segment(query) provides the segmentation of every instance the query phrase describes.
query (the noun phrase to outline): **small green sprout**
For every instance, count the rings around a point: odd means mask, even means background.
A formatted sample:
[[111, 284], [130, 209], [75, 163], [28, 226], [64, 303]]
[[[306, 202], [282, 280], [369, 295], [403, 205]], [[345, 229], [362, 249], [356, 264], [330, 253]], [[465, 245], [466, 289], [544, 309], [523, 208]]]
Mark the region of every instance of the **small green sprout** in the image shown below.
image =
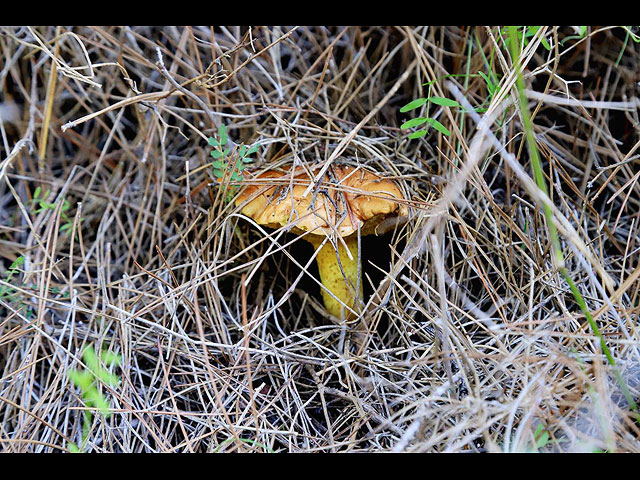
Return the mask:
[[[541, 26], [520, 26], [516, 27], [516, 31], [517, 41], [525, 46], [527, 45], [530, 38], [532, 37], [540, 30]], [[540, 37], [540, 42], [546, 50], [551, 50], [551, 46], [546, 38]], [[508, 51], [510, 39], [508, 36], [505, 40], [505, 46]], [[501, 33], [505, 36], [507, 35], [507, 31], [509, 27], [503, 27]], [[586, 32], [586, 26], [585, 29]]]
[[499, 85], [500, 80], [493, 71], [490, 71], [488, 75], [481, 71], [477, 72], [484, 80], [486, 84], [488, 96], [487, 103], [491, 103], [491, 99], [497, 94], [498, 94], [500, 90]]
[[[435, 96], [428, 96], [415, 99], [399, 109], [402, 114], [419, 108], [426, 104], [428, 108], [430, 104], [448, 107], [461, 107], [457, 101], [443, 97]], [[427, 115], [411, 119], [403, 123], [400, 128], [403, 129], [409, 129], [427, 124], [426, 125], [431, 127], [449, 137], [451, 133], [441, 122]], [[410, 134], [407, 138], [412, 139], [420, 138], [428, 133], [428, 127], [416, 131]]]
[[622, 48], [621, 49], [616, 60], [615, 65], [617, 68], [619, 65], [621, 60], [625, 50], [626, 50], [629, 38], [631, 38], [635, 44], [636, 43], [640, 42], [640, 37], [639, 37], [631, 31], [631, 28], [637, 28], [637, 26], [634, 27], [630, 26], [625, 26], [621, 28], [623, 28], [626, 33]]
[[[218, 138], [208, 137], [208, 144], [214, 149], [209, 153], [214, 159], [211, 164], [213, 168], [213, 173], [218, 181], [224, 178], [226, 174], [231, 182], [237, 182], [241, 180], [243, 171], [253, 160], [250, 156], [258, 151], [259, 146], [255, 145], [248, 147], [242, 143], [238, 148], [232, 150], [227, 145], [229, 139], [226, 126], [222, 123], [218, 129]], [[232, 185], [229, 196], [232, 196], [235, 189]]]
[[[50, 191], [48, 191], [43, 194], [41, 188], [37, 187], [34, 192], [31, 202], [34, 209], [33, 213], [37, 214], [47, 210], [55, 210], [58, 204], [49, 202], [45, 199], [49, 198]], [[68, 200], [64, 199], [60, 209], [60, 215], [63, 223], [60, 228], [60, 232], [64, 232], [72, 228], [73, 222], [66, 212], [70, 209], [70, 204]]]
[[570, 40], [573, 40], [580, 39], [584, 38], [587, 32], [587, 26], [578, 26], [578, 30], [577, 35], [568, 36], [559, 41], [560, 45], [564, 45], [564, 43]]
[[[111, 387], [119, 386], [121, 382], [120, 378], [107, 370], [102, 364], [117, 366], [121, 364], [121, 356], [107, 351], [103, 351], [99, 358], [93, 347], [89, 346], [84, 350], [82, 358], [88, 369], [79, 370], [75, 369], [68, 372], [69, 378], [76, 387], [80, 389], [84, 403], [87, 407], [97, 409], [100, 414], [108, 418], [111, 414], [110, 404], [106, 398], [98, 389], [99, 382]], [[93, 416], [90, 410], [84, 411], [84, 420], [82, 428], [82, 441], [80, 447], [74, 443], [70, 443], [69, 450], [75, 453], [83, 451], [86, 445]]]
[[[257, 446], [268, 453], [275, 453], [275, 451], [266, 445], [251, 439], [241, 438], [240, 437], [239, 442]], [[228, 438], [222, 442], [214, 449], [212, 453], [220, 453], [222, 447], [234, 441], [234, 438]]]
[[35, 313], [31, 307], [21, 300], [19, 293], [12, 285], [13, 277], [17, 275], [25, 262], [25, 256], [19, 256], [10, 266], [6, 272], [4, 281], [9, 285], [0, 284], [0, 300], [12, 305], [14, 308], [23, 310], [24, 314], [27, 319], [32, 319], [35, 315]]
[[[25, 262], [25, 256], [19, 256], [10, 266], [5, 273], [4, 282], [10, 285], [0, 284], [0, 301], [4, 301], [17, 309], [21, 309], [27, 319], [31, 319], [35, 317], [35, 310], [21, 299], [23, 292], [19, 292], [15, 287], [16, 281], [14, 278], [20, 271]], [[66, 299], [70, 297], [70, 291], [63, 292], [59, 286], [53, 286], [48, 288], [48, 292], [54, 295], [60, 295]], [[21, 283], [21, 289], [30, 290], [37, 293], [39, 289], [38, 285]]]
[[543, 424], [538, 424], [538, 425], [534, 433], [534, 437], [535, 445], [536, 450], [545, 447], [549, 442], [550, 437], [548, 431], [544, 428]]
[[[5, 282], [10, 284], [14, 275], [18, 273], [20, 267], [24, 264], [25, 260], [24, 256], [20, 256], [13, 262], [5, 274]], [[0, 285], [0, 300], [8, 301], [10, 303], [14, 303], [14, 297], [16, 293], [16, 290], [10, 286], [4, 285]]]

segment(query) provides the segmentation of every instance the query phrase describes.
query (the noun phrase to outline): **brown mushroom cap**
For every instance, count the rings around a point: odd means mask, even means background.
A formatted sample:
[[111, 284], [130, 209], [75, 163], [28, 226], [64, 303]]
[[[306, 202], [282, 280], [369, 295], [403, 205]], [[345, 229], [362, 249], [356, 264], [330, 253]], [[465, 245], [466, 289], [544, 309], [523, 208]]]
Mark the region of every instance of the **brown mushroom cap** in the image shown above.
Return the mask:
[[[330, 235], [334, 231], [342, 237], [347, 237], [360, 229], [362, 235], [375, 233], [376, 227], [388, 216], [407, 217], [408, 209], [402, 202], [403, 194], [395, 182], [381, 177], [363, 168], [344, 165], [331, 166], [317, 190], [303, 197], [303, 193], [307, 188], [312, 180], [306, 170], [298, 169], [292, 176], [291, 172], [268, 171], [250, 179], [246, 179], [248, 186], [235, 202], [238, 206], [249, 200], [242, 210], [243, 214], [253, 219], [258, 223], [273, 228], [278, 228], [292, 223], [294, 233], [310, 232], [317, 235]], [[315, 174], [317, 170], [310, 173]]]

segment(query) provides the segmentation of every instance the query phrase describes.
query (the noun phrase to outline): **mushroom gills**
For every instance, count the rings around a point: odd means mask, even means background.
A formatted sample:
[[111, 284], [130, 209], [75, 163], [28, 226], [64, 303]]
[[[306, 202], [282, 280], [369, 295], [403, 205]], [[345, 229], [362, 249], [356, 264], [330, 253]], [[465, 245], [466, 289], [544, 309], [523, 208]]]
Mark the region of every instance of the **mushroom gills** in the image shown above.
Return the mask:
[[[270, 170], [250, 176], [251, 180], [241, 195], [236, 198], [236, 205], [243, 205], [242, 213], [259, 224], [276, 229], [284, 227], [310, 241], [315, 246], [325, 309], [332, 318], [351, 320], [362, 313], [364, 305], [362, 274], [358, 259], [358, 235], [363, 236], [371, 234], [380, 235], [406, 220], [409, 208], [403, 203], [404, 195], [393, 180], [383, 178], [370, 171], [346, 165], [331, 165], [331, 176], [323, 180], [322, 201], [316, 205], [313, 200], [316, 195], [305, 195], [320, 166], [313, 170], [313, 176], [303, 168], [278, 171]], [[337, 235], [335, 246], [326, 239], [326, 235]], [[348, 208], [349, 214], [344, 217], [342, 207]]]
[[[316, 258], [321, 282], [324, 287], [321, 291], [325, 307], [328, 313], [339, 319], [343, 318], [347, 320], [355, 318], [362, 308], [363, 302], [363, 287], [358, 258], [358, 246], [357, 233], [337, 240], [337, 251], [329, 240], [323, 243], [325, 237], [318, 235], [310, 235], [306, 237], [318, 251]], [[346, 251], [345, 244], [349, 251], [350, 255]], [[327, 292], [330, 291], [336, 298]]]

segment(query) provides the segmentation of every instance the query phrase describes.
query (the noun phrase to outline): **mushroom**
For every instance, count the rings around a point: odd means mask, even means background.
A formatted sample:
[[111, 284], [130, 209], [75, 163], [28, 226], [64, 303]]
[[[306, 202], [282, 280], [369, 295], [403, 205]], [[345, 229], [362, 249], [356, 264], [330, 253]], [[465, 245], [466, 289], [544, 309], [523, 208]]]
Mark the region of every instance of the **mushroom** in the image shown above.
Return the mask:
[[402, 202], [404, 196], [394, 181], [383, 178], [363, 168], [337, 164], [327, 171], [328, 181], [323, 181], [306, 198], [302, 195], [311, 182], [310, 175], [315, 173], [299, 168], [293, 172], [269, 170], [258, 175], [248, 182], [248, 186], [236, 201], [236, 206], [242, 206], [242, 213], [259, 224], [272, 228], [289, 227], [291, 231], [308, 241], [318, 250], [316, 259], [323, 288], [322, 293], [325, 307], [328, 313], [340, 319], [351, 319], [359, 313], [363, 304], [363, 286], [358, 251], [358, 231], [363, 235], [385, 233], [390, 222], [384, 222], [391, 217], [398, 221], [406, 220], [408, 209]]

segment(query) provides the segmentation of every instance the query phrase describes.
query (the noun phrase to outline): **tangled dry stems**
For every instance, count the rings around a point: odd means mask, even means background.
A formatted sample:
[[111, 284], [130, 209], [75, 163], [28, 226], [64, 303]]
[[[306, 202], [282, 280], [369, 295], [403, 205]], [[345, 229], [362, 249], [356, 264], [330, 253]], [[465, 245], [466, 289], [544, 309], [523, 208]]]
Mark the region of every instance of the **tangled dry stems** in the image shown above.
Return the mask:
[[[119, 387], [100, 386], [113, 407], [111, 416], [94, 415], [85, 448], [97, 452], [240, 451], [594, 451], [639, 451], [638, 427], [595, 337], [553, 261], [539, 191], [533, 186], [519, 115], [512, 105], [514, 68], [495, 27], [192, 27], [23, 27], [1, 29], [0, 270], [0, 287], [14, 287], [0, 302], [0, 449], [9, 452], [65, 450], [81, 439], [86, 403], [69, 378], [70, 370], [83, 368], [82, 351], [88, 345], [121, 355]], [[544, 27], [523, 52], [537, 137], [568, 271], [579, 287], [634, 398], [638, 388], [638, 201], [636, 89], [638, 46], [612, 27], [591, 28], [585, 37], [548, 52], [539, 44], [542, 37], [556, 40], [575, 34], [571, 29]], [[325, 318], [310, 251], [294, 235], [253, 226], [226, 197], [233, 185], [216, 183], [210, 168], [206, 139], [227, 124], [233, 145], [260, 143], [256, 170], [291, 165], [329, 165], [336, 160], [370, 168], [396, 179], [412, 202], [410, 222], [385, 238], [363, 241], [362, 257], [368, 302], [364, 315], [370, 328], [365, 344], [354, 343], [349, 326]], [[429, 81], [433, 94], [485, 106], [492, 120], [484, 131], [464, 109], [434, 108], [430, 113], [452, 132], [408, 141], [399, 107], [424, 94]], [[480, 76], [444, 77], [487, 70], [481, 52], [493, 57], [504, 88], [491, 99]], [[35, 210], [32, 198], [39, 186], [55, 207]], [[21, 256], [26, 260], [10, 285], [3, 279], [11, 264]], [[62, 200], [73, 206], [63, 217]]]

